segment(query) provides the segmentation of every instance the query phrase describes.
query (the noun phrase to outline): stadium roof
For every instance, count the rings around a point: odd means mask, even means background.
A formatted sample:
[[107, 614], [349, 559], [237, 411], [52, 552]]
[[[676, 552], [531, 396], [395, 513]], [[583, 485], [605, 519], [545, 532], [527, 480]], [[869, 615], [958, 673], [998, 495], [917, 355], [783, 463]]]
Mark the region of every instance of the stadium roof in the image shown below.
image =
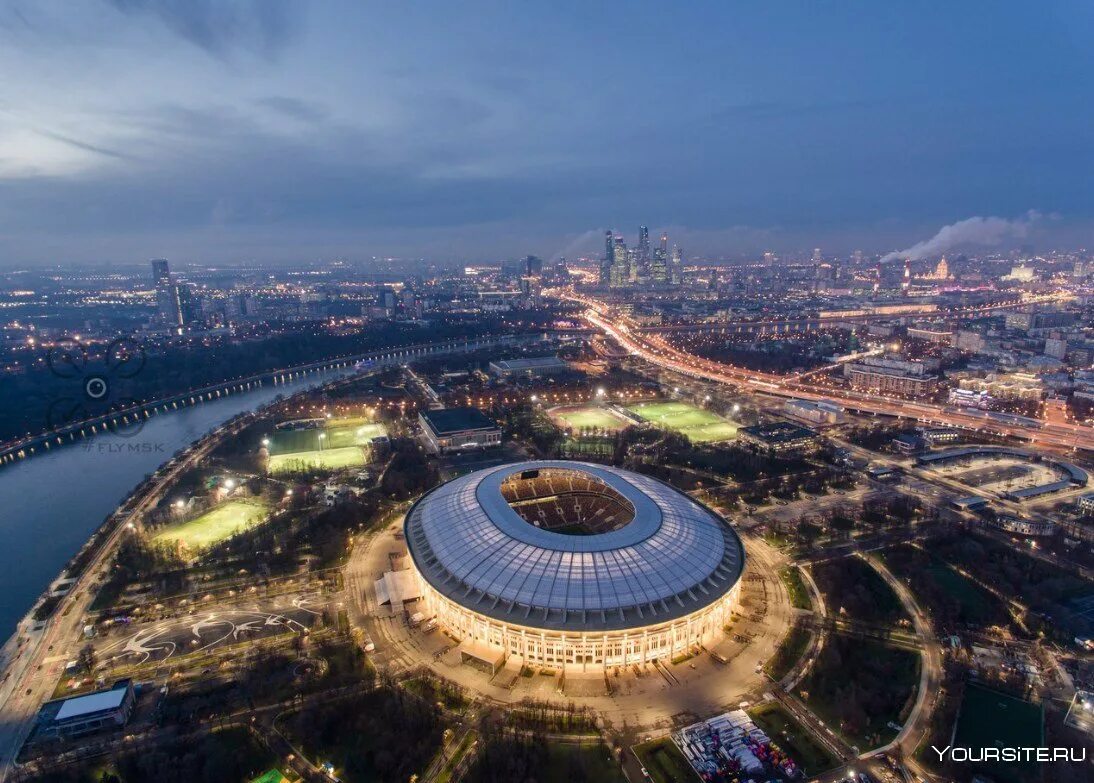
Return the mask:
[[420, 412], [422, 416], [437, 435], [446, 435], [465, 431], [497, 428], [497, 424], [477, 408], [448, 408], [450, 409], [431, 410]]
[[[405, 518], [406, 541], [416, 566], [432, 587], [455, 602], [481, 614], [512, 624], [563, 630], [610, 630], [660, 623], [692, 613], [716, 601], [738, 582], [744, 565], [744, 551], [735, 533], [710, 510], [656, 479], [609, 467], [569, 461], [538, 461], [506, 465], [469, 474], [442, 485], [421, 498]], [[622, 495], [635, 509], [634, 519], [616, 530], [592, 535], [570, 535], [539, 528], [522, 519], [501, 495], [501, 483], [513, 474], [546, 469], [584, 472]]]

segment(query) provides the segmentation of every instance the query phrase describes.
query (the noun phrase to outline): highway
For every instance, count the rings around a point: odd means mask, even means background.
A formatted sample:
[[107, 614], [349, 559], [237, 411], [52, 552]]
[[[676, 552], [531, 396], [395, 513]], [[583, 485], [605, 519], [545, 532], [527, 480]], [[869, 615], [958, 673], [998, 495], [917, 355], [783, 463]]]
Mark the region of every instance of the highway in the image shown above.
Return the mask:
[[1009, 421], [988, 417], [984, 413], [931, 403], [900, 400], [843, 389], [835, 389], [803, 383], [798, 379], [740, 368], [694, 355], [675, 347], [659, 336], [638, 331], [627, 317], [612, 310], [602, 302], [564, 290], [554, 290], [555, 295], [587, 306], [584, 317], [587, 322], [613, 339], [631, 354], [657, 365], [694, 378], [726, 384], [745, 390], [786, 398], [816, 401], [827, 400], [849, 409], [871, 414], [908, 418], [924, 424], [987, 431], [1028, 441], [1033, 445], [1066, 451], [1094, 443], [1094, 427], [1073, 423], [1050, 423]]

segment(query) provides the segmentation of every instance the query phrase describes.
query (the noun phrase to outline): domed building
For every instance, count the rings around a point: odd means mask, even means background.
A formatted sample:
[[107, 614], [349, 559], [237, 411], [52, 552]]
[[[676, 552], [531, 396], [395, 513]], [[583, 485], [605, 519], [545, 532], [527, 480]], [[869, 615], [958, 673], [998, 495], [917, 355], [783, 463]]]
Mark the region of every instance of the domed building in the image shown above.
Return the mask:
[[610, 467], [569, 461], [539, 461], [505, 465], [464, 475], [427, 493], [407, 512], [405, 538], [426, 610], [465, 648], [481, 650], [489, 657], [519, 656], [524, 663], [548, 668], [617, 666], [676, 656], [719, 637], [738, 603], [745, 552], [736, 533], [714, 512], [657, 479]]

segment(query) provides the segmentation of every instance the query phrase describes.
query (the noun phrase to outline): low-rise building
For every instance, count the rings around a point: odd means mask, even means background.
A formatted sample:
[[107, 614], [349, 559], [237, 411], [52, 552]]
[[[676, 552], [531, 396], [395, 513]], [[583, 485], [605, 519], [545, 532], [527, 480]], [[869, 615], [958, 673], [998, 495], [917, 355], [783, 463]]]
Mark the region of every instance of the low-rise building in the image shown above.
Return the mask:
[[815, 425], [830, 425], [839, 423], [844, 420], [842, 409], [834, 403], [823, 401], [814, 402], [806, 400], [788, 400], [784, 405], [784, 412], [791, 417], [807, 421]]
[[489, 371], [496, 377], [507, 380], [518, 378], [537, 378], [562, 373], [569, 369], [568, 363], [556, 356], [544, 356], [542, 357], [519, 358], [493, 361], [489, 364]]
[[740, 428], [738, 432], [738, 437], [742, 442], [757, 446], [760, 450], [770, 453], [780, 453], [806, 450], [815, 446], [818, 438], [818, 432], [810, 429], [786, 422], [777, 422]]
[[468, 407], [424, 411], [419, 414], [419, 419], [428, 449], [435, 454], [440, 454], [499, 446], [501, 442], [501, 429], [497, 424], [479, 409]]
[[48, 702], [41, 708], [38, 718], [38, 731], [44, 736], [58, 736], [73, 737], [86, 735], [105, 729], [125, 726], [132, 714], [136, 699], [132, 680], [126, 679], [115, 683], [110, 689]]

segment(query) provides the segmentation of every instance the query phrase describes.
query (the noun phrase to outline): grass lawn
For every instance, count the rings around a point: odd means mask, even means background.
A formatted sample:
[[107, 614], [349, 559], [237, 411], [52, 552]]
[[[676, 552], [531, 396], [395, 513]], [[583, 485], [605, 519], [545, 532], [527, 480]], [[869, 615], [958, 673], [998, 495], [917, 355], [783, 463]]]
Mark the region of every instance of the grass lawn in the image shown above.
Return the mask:
[[659, 739], [634, 746], [633, 750], [642, 765], [655, 783], [692, 783], [700, 779], [681, 751], [669, 737]]
[[878, 642], [843, 636], [837, 633], [829, 635], [816, 661], [796, 688], [796, 693], [829, 728], [863, 751], [882, 745], [892, 739], [897, 733], [888, 723], [901, 724], [907, 706], [916, 690], [921, 662], [919, 653], [888, 646]]
[[268, 471], [272, 475], [277, 475], [314, 470], [335, 470], [366, 465], [364, 450], [359, 446], [348, 446], [337, 448], [326, 448], [322, 450], [287, 453], [269, 457]]
[[262, 522], [270, 511], [268, 505], [257, 499], [230, 500], [189, 521], [167, 525], [156, 532], [151, 540], [156, 543], [165, 543], [178, 542], [190, 549], [203, 549]]
[[564, 429], [577, 432], [586, 427], [611, 431], [617, 431], [625, 428], [629, 424], [624, 418], [603, 407], [594, 405], [579, 405], [577, 406], [563, 406], [552, 409], [548, 412], [549, 417]]
[[654, 425], [676, 431], [686, 436], [694, 443], [703, 443], [730, 440], [736, 437], [738, 425], [714, 413], [684, 402], [659, 402], [657, 403], [644, 403], [628, 408], [631, 412]]
[[570, 457], [586, 455], [591, 456], [609, 456], [613, 454], [615, 447], [614, 441], [609, 438], [596, 436], [588, 437], [568, 438], [563, 442], [562, 453]]
[[536, 779], [542, 783], [567, 783], [575, 779], [575, 769], [584, 773], [584, 780], [608, 783], [627, 783], [620, 767], [611, 757], [611, 750], [601, 741], [576, 743], [564, 742], [548, 742], [548, 756], [546, 767]]
[[792, 607], [808, 610], [812, 608], [811, 600], [798, 566], [790, 566], [779, 571], [780, 577], [788, 591]]
[[[1038, 747], [1044, 745], [1044, 719], [1042, 707], [970, 682], [965, 689], [956, 728], [953, 744], [958, 747], [980, 748], [1005, 747]], [[979, 766], [995, 780], [1007, 783], [1026, 783], [1038, 780], [1040, 771], [1038, 761], [985, 763]]]
[[815, 582], [824, 599], [829, 612], [834, 616], [844, 616], [852, 620], [882, 625], [894, 624], [907, 617], [899, 598], [890, 586], [866, 560], [858, 557], [848, 557], [813, 565], [811, 571]]
[[776, 683], [785, 677], [801, 658], [808, 646], [811, 636], [810, 631], [799, 625], [795, 625], [788, 633], [774, 655], [767, 662], [764, 666], [764, 670]]
[[939, 559], [907, 544], [901, 544], [884, 551], [881, 556], [895, 574], [909, 583], [910, 588], [920, 602], [929, 610], [939, 625], [944, 628], [967, 626], [982, 628], [994, 625], [1014, 627], [1006, 607], [998, 598], [961, 574]]
[[318, 452], [321, 444], [324, 451], [356, 446], [367, 446], [374, 437], [386, 435], [387, 431], [384, 425], [370, 422], [362, 417], [331, 419], [324, 428], [301, 430], [276, 430], [269, 435], [270, 442], [269, 451], [271, 457], [292, 454]]
[[759, 727], [771, 738], [774, 743], [791, 756], [807, 776], [815, 776], [838, 765], [838, 761], [803, 727], [778, 703], [768, 703], [747, 711]]

